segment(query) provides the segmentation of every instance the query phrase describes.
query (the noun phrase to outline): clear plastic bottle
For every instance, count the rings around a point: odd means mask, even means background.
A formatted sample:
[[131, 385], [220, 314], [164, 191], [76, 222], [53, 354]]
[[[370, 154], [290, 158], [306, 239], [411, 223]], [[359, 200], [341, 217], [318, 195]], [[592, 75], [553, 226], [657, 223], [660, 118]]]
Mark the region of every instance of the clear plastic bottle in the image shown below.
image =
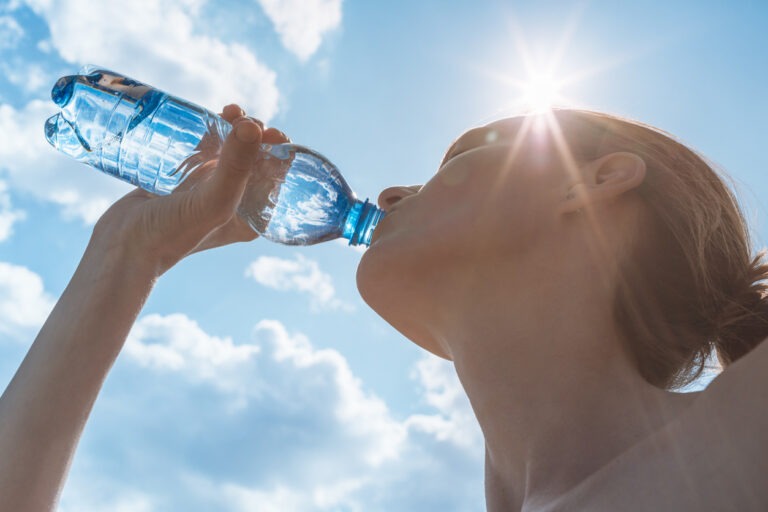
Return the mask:
[[[45, 122], [46, 139], [58, 150], [106, 173], [157, 194], [168, 194], [200, 166], [217, 158], [231, 125], [210, 111], [114, 72], [87, 65], [79, 74], [59, 78], [50, 95], [62, 111]], [[320, 154], [308, 148], [293, 144], [263, 145], [258, 162], [260, 180], [250, 179], [237, 213], [260, 235], [275, 242], [292, 245], [309, 245], [341, 237], [349, 239], [350, 245], [370, 245], [372, 232], [385, 213], [369, 202], [358, 200], [335, 166]], [[264, 176], [269, 177], [266, 191]]]

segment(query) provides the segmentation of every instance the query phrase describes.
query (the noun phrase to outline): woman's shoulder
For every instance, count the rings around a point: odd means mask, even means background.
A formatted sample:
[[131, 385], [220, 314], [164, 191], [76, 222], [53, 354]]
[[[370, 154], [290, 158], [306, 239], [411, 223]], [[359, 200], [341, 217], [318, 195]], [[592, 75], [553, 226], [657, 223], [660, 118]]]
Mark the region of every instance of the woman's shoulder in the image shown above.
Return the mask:
[[[689, 408], [672, 421], [617, 457], [557, 501], [549, 510], [632, 511], [768, 511], [768, 428], [757, 429], [765, 412], [751, 409], [752, 399], [746, 399], [740, 407], [738, 395], [723, 399], [719, 383], [700, 393]], [[757, 393], [766, 401], [766, 392], [752, 389]]]

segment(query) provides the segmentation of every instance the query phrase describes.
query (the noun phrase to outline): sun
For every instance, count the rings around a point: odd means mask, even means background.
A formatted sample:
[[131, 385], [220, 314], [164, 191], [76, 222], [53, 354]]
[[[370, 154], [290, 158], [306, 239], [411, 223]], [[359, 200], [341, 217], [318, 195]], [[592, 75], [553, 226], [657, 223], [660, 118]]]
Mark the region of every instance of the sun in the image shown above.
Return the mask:
[[[500, 84], [505, 87], [501, 90], [503, 106], [499, 107], [499, 114], [545, 113], [556, 107], [572, 107], [584, 103], [571, 97], [573, 86], [621, 62], [591, 62], [586, 66], [573, 67], [573, 62], [585, 61], [584, 57], [574, 53], [574, 46], [571, 40], [577, 28], [581, 10], [578, 10], [567, 22], [560, 36], [530, 41], [526, 36], [522, 26], [512, 18], [508, 20], [509, 34], [513, 40], [497, 43], [499, 48], [505, 48], [501, 58], [492, 59], [490, 67], [483, 65], [479, 67], [481, 72], [492, 80], [494, 89]], [[498, 63], [505, 60], [510, 63], [505, 66]], [[477, 63], [472, 63], [473, 67], [478, 68]]]
[[543, 62], [537, 59], [533, 59], [528, 53], [524, 44], [519, 42], [517, 52], [522, 65], [516, 67], [513, 72], [500, 72], [496, 70], [486, 70], [486, 74], [498, 82], [506, 86], [509, 95], [502, 110], [507, 111], [542, 114], [558, 106], [564, 107], [578, 103], [565, 95], [565, 89], [579, 77], [575, 76], [562, 76], [557, 72], [559, 57], [557, 53], [550, 58], [551, 62]]
[[520, 87], [518, 100], [520, 107], [533, 113], [543, 113], [560, 103], [564, 100], [561, 89], [562, 87], [561, 81], [549, 74], [534, 74], [526, 81], [519, 85]]

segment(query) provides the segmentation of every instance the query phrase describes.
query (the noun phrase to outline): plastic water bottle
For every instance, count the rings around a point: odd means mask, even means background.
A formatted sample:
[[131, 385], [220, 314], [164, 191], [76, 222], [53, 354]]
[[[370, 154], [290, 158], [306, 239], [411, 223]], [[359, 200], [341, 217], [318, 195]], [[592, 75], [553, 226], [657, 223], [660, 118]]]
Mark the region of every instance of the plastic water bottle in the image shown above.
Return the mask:
[[[62, 77], [53, 86], [51, 97], [62, 110], [45, 122], [45, 137], [58, 150], [104, 172], [156, 194], [168, 194], [197, 169], [218, 157], [225, 138], [232, 128], [225, 120], [210, 111], [114, 72], [87, 65], [79, 74]], [[237, 213], [258, 233], [269, 240], [290, 245], [308, 245], [341, 237], [349, 239], [350, 245], [370, 244], [372, 232], [385, 213], [368, 201], [358, 200], [335, 166], [324, 157], [311, 149], [295, 144], [263, 144], [257, 163], [259, 179], [250, 179]]]

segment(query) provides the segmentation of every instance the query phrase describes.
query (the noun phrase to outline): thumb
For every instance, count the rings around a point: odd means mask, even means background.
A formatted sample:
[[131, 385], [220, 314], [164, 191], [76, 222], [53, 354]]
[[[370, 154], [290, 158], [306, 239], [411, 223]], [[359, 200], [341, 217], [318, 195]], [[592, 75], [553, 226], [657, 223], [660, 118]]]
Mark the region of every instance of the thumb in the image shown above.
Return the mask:
[[203, 200], [208, 206], [216, 209], [216, 213], [226, 217], [224, 221], [231, 216], [241, 199], [247, 181], [258, 157], [262, 138], [262, 130], [256, 123], [246, 117], [240, 117], [233, 122], [233, 129], [227, 137], [224, 143], [217, 167], [212, 176], [205, 184], [203, 195]]

